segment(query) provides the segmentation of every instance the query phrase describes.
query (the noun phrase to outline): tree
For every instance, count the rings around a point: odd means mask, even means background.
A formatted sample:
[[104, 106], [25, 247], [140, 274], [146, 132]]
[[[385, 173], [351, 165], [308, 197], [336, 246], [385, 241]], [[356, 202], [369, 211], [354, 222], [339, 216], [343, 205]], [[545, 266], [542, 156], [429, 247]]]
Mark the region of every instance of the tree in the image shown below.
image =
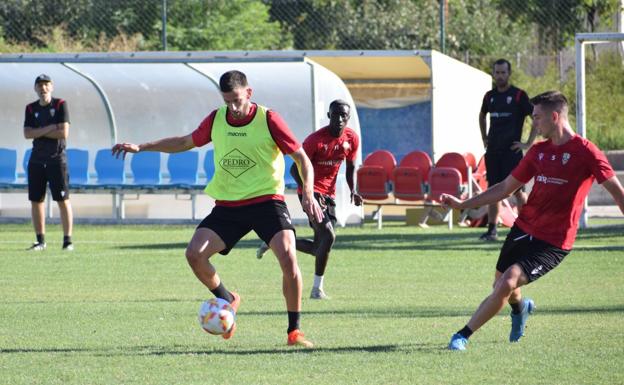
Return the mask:
[[284, 35], [278, 22], [269, 20], [268, 6], [258, 1], [246, 0], [187, 0], [174, 2], [168, 12], [167, 38], [169, 47], [174, 50], [243, 50], [282, 49], [292, 45], [289, 34]]

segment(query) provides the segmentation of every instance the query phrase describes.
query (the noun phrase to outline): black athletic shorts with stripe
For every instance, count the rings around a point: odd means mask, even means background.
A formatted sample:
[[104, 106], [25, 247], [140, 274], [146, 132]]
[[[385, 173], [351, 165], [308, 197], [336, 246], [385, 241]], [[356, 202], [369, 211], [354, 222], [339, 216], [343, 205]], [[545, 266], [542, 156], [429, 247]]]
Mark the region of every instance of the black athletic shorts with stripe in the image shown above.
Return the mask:
[[503, 273], [510, 267], [515, 264], [519, 265], [527, 277], [529, 282], [533, 282], [550, 271], [560, 264], [570, 251], [558, 248], [548, 243], [538, 239], [524, 232], [514, 225], [509, 233], [501, 250], [496, 267], [497, 271]]
[[[323, 211], [323, 221], [319, 225], [324, 225], [327, 223], [331, 223], [333, 228], [335, 228], [337, 223], [336, 212], [336, 205], [335, 200], [331, 197], [327, 195], [322, 194], [315, 192], [314, 195], [315, 198], [319, 204]], [[315, 225], [309, 221], [309, 226], [315, 230]], [[299, 201], [302, 202], [302, 194], [298, 194]]]
[[65, 161], [53, 161], [41, 162], [29, 161], [28, 166], [28, 192], [29, 200], [33, 202], [43, 202], [46, 194], [46, 188], [48, 184], [54, 201], [61, 201], [69, 199], [69, 176], [67, 170], [67, 165]]
[[208, 228], [212, 230], [224, 241], [226, 248], [219, 253], [226, 256], [240, 239], [253, 230], [259, 237], [263, 241], [268, 245], [275, 234], [283, 230], [291, 230], [295, 232], [288, 209], [285, 202], [276, 200], [271, 200], [265, 202], [235, 207], [215, 206], [210, 214], [199, 224], [197, 228]]

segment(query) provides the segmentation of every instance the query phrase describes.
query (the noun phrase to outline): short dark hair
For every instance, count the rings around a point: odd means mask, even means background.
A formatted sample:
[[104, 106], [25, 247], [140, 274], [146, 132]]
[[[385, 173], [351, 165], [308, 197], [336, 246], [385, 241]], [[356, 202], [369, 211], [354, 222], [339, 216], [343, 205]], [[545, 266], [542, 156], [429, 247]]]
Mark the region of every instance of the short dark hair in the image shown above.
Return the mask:
[[334, 106], [347, 106], [349, 109], [350, 111], [351, 107], [345, 100], [339, 99], [335, 99], [337, 100], [333, 100], [330, 104], [329, 107], [330, 111]]
[[248, 86], [247, 77], [243, 72], [236, 70], [232, 70], [223, 74], [220, 79], [219, 84], [221, 92], [232, 92], [235, 88], [246, 87]]
[[535, 106], [540, 105], [547, 109], [551, 111], [556, 111], [562, 113], [568, 113], [568, 101], [564, 94], [559, 91], [548, 91], [535, 96], [529, 101]]
[[496, 60], [493, 65], [492, 67], [493, 69], [495, 65], [501, 65], [506, 64], [511, 75], [512, 69], [511, 63], [507, 60], [503, 58]]

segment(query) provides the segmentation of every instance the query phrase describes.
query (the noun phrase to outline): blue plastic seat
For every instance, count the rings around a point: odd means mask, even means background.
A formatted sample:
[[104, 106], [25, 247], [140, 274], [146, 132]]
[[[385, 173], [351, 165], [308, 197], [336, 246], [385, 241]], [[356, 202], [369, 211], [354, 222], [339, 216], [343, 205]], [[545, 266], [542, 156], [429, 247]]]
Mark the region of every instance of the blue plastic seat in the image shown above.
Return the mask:
[[198, 184], [198, 163], [199, 155], [197, 151], [185, 151], [187, 152], [174, 153], [170, 154], [167, 162], [167, 166], [170, 176], [170, 185], [176, 185], [182, 187], [190, 187]]
[[124, 161], [123, 157], [117, 158], [113, 156], [110, 148], [106, 148], [97, 151], [95, 161], [95, 168], [97, 175], [97, 185], [101, 187], [110, 188], [120, 188], [125, 184]]
[[211, 180], [214, 174], [215, 170], [214, 155], [214, 151], [212, 150], [207, 150], [205, 154], [204, 163], [204, 170], [206, 177], [207, 181]]
[[285, 164], [284, 177], [285, 183], [285, 187], [291, 189], [296, 189], [297, 187], [297, 183], [290, 173], [290, 169], [294, 163], [294, 161], [291, 156], [286, 155], [284, 156]]
[[4, 148], [0, 148], [0, 184], [14, 184], [17, 179], [17, 151], [13, 149]]
[[29, 160], [31, 156], [32, 150], [32, 148], [30, 148], [25, 151], [22, 163], [23, 168], [26, 179], [27, 181], [28, 177], [28, 166]]
[[88, 164], [89, 154], [87, 150], [73, 148], [67, 149], [68, 170], [70, 181], [70, 187], [76, 188], [77, 187], [84, 187], [89, 183]]
[[132, 155], [131, 164], [130, 164], [133, 175], [133, 184], [138, 185], [152, 187], [156, 187], [161, 184], [161, 177], [160, 166], [161, 156], [160, 152], [140, 152]]

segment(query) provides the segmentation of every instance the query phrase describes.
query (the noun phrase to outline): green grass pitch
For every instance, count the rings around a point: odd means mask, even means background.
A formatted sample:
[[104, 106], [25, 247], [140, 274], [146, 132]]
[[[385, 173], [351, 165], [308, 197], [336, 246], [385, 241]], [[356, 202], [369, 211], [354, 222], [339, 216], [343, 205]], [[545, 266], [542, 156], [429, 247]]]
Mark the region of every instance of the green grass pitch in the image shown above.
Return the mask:
[[[313, 257], [302, 254], [298, 256], [304, 279], [302, 329], [317, 347], [311, 351], [286, 347], [287, 320], [281, 289], [281, 272], [271, 252], [260, 261], [254, 257], [258, 239], [251, 233], [229, 255], [212, 258], [226, 286], [242, 295], [237, 334], [229, 342], [203, 332], [196, 321], [200, 302], [212, 295], [196, 280], [183, 255], [195, 226], [76, 226], [74, 238], [76, 249], [73, 253], [61, 252], [59, 225], [48, 225], [48, 251], [37, 253], [24, 251], [34, 237], [31, 226], [0, 224], [0, 384], [471, 384], [624, 384], [624, 224], [619, 221], [581, 231], [575, 249], [558, 268], [523, 291], [536, 301], [537, 310], [529, 320], [526, 336], [517, 345], [507, 342], [510, 325], [509, 310], [505, 309], [472, 337], [467, 352], [451, 352], [445, 349], [451, 335], [463, 326], [482, 299], [490, 292], [495, 263], [502, 242], [487, 245], [476, 240], [482, 229], [455, 229], [451, 232], [441, 226], [425, 230], [388, 222], [382, 231], [373, 226], [338, 228], [338, 238], [326, 272], [325, 287], [332, 300], [319, 302], [308, 299], [313, 272]], [[310, 235], [310, 229], [299, 227], [299, 235]]]

